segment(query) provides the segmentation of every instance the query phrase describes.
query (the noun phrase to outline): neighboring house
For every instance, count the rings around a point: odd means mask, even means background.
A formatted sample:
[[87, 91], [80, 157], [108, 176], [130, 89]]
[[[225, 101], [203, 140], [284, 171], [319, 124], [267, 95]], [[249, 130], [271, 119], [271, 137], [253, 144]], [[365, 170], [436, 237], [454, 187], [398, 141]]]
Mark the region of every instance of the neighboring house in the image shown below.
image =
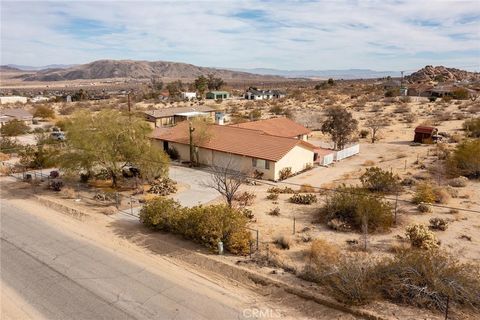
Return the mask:
[[196, 99], [197, 97], [197, 93], [195, 92], [181, 92], [181, 98], [184, 100], [189, 100]]
[[435, 136], [437, 135], [438, 129], [434, 127], [426, 126], [417, 126], [415, 129], [414, 142], [421, 143], [429, 142], [433, 142]]
[[246, 92], [244, 96], [245, 99], [250, 100], [265, 100], [278, 98], [282, 98], [286, 96], [287, 95], [283, 92], [278, 90], [258, 90], [257, 88], [251, 87], [246, 91]]
[[0, 125], [4, 126], [3, 125], [8, 122], [15, 119], [18, 120], [23, 121], [28, 125], [32, 124], [33, 119], [33, 115], [27, 111], [23, 109], [17, 108], [8, 108], [10, 109], [6, 109], [0, 110]]
[[[297, 173], [313, 165], [315, 146], [302, 140], [269, 135], [261, 131], [242, 128], [231, 126], [209, 125], [205, 141], [200, 142], [197, 147], [199, 163], [206, 165], [214, 165], [219, 166], [233, 164], [237, 170], [241, 170], [252, 174], [256, 171], [263, 173], [263, 178], [275, 181], [279, 179], [281, 170], [290, 166], [292, 173]], [[189, 130], [187, 123], [181, 123], [174, 127], [168, 128], [157, 128], [152, 136], [155, 145], [165, 150], [172, 148], [177, 150], [181, 161], [190, 161]]]
[[285, 117], [281, 117], [277, 118], [273, 118], [242, 123], [231, 125], [231, 126], [248, 129], [258, 130], [270, 135], [292, 138], [298, 139], [306, 141], [311, 131], [305, 127]]
[[210, 99], [221, 100], [228, 99], [230, 96], [229, 92], [223, 91], [210, 91], [206, 93], [206, 99]]
[[184, 107], [168, 108], [153, 110], [145, 111], [144, 114], [147, 121], [151, 123], [154, 128], [161, 127], [172, 126], [178, 123], [188, 119], [192, 117], [200, 116], [204, 116], [211, 119], [213, 122], [215, 119], [215, 113], [219, 111], [211, 107], [203, 106], [197, 106], [195, 107]]
[[0, 104], [19, 103], [27, 103], [27, 97], [17, 96], [1, 96], [0, 99]]

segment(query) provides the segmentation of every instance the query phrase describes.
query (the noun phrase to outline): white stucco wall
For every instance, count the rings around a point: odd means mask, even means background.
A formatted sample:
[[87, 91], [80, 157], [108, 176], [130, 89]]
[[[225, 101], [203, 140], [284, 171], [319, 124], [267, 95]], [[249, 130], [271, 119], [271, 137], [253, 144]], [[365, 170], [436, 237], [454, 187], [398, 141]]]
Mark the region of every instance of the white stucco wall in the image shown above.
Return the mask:
[[292, 168], [292, 173], [296, 173], [305, 169], [308, 164], [313, 165], [314, 152], [311, 150], [299, 145], [297, 145], [281, 159], [275, 163], [275, 171], [274, 180], [279, 180], [279, 173], [283, 168], [290, 167]]

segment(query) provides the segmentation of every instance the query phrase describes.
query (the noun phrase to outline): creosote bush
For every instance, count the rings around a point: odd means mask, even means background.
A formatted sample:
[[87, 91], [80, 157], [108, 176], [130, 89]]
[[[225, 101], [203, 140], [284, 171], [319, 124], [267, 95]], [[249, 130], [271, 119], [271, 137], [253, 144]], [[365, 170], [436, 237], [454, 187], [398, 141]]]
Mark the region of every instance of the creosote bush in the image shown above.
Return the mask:
[[336, 226], [340, 223], [344, 224], [343, 228], [348, 230], [350, 228], [358, 231], [362, 230], [362, 225], [366, 219], [369, 232], [387, 231], [391, 227], [393, 222], [392, 213], [392, 208], [390, 204], [384, 200], [370, 194], [364, 189], [356, 187], [349, 187], [343, 186], [336, 189], [336, 191], [327, 196], [326, 203], [320, 210], [320, 215], [324, 218], [326, 223], [330, 226], [330, 221], [337, 221]]
[[248, 253], [251, 236], [247, 228], [248, 218], [241, 212], [225, 205], [196, 206], [191, 208], [183, 207], [177, 202], [171, 199], [167, 199], [162, 197], [157, 198], [147, 202], [140, 212], [140, 221], [146, 226], [156, 230], [166, 231], [182, 235], [186, 238], [212, 249], [216, 249], [219, 241], [223, 241], [225, 249], [234, 254], [244, 254]]
[[480, 157], [478, 156], [480, 153], [480, 139], [476, 138], [478, 139], [466, 140], [458, 145], [450, 154], [447, 160], [446, 169], [448, 174], [455, 176], [464, 176], [471, 179], [480, 179]]
[[292, 194], [296, 192], [291, 188], [286, 186], [282, 188], [278, 187], [270, 187], [267, 191], [268, 193], [285, 194]]
[[417, 183], [416, 188], [414, 196], [412, 200], [414, 204], [426, 203], [431, 204], [429, 203], [434, 203], [436, 199], [433, 186], [426, 182], [422, 182], [424, 183]]
[[267, 200], [278, 200], [279, 196], [279, 194], [277, 193], [269, 193], [266, 197]]
[[382, 170], [381, 168], [376, 167], [372, 167], [366, 169], [365, 173], [360, 177], [363, 187], [370, 191], [375, 192], [389, 193], [397, 191], [399, 188], [399, 177], [395, 175], [391, 172]]

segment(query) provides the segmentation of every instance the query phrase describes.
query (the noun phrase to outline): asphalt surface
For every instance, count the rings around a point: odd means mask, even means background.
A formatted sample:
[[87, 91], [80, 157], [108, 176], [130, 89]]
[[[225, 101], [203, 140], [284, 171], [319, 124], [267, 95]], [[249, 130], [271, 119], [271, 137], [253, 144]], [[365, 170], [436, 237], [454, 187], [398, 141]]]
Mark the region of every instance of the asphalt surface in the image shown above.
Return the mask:
[[160, 272], [152, 273], [142, 266], [111, 250], [100, 247], [78, 235], [69, 233], [49, 224], [47, 220], [25, 211], [6, 199], [1, 199], [1, 270], [0, 268], [2, 284], [13, 290], [27, 303], [46, 319], [119, 319], [237, 319], [242, 318], [245, 302], [239, 302], [237, 297], [226, 288], [216, 284], [186, 270], [181, 270], [166, 260]]

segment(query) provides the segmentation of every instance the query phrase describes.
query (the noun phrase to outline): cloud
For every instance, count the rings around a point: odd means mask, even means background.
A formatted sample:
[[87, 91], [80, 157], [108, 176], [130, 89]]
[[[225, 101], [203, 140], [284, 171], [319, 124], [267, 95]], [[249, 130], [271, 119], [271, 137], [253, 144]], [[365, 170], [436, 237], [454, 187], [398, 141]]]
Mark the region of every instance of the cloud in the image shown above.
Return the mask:
[[99, 59], [128, 59], [181, 61], [204, 66], [229, 67], [258, 67], [288, 69], [327, 69], [368, 68], [380, 70], [409, 70], [433, 63], [459, 67], [468, 66], [478, 70], [480, 62], [480, 5], [475, 1], [362, 1], [358, 2], [324, 1], [217, 1], [75, 1], [49, 2], [1, 1], [1, 63], [40, 65], [59, 63], [84, 63]]

